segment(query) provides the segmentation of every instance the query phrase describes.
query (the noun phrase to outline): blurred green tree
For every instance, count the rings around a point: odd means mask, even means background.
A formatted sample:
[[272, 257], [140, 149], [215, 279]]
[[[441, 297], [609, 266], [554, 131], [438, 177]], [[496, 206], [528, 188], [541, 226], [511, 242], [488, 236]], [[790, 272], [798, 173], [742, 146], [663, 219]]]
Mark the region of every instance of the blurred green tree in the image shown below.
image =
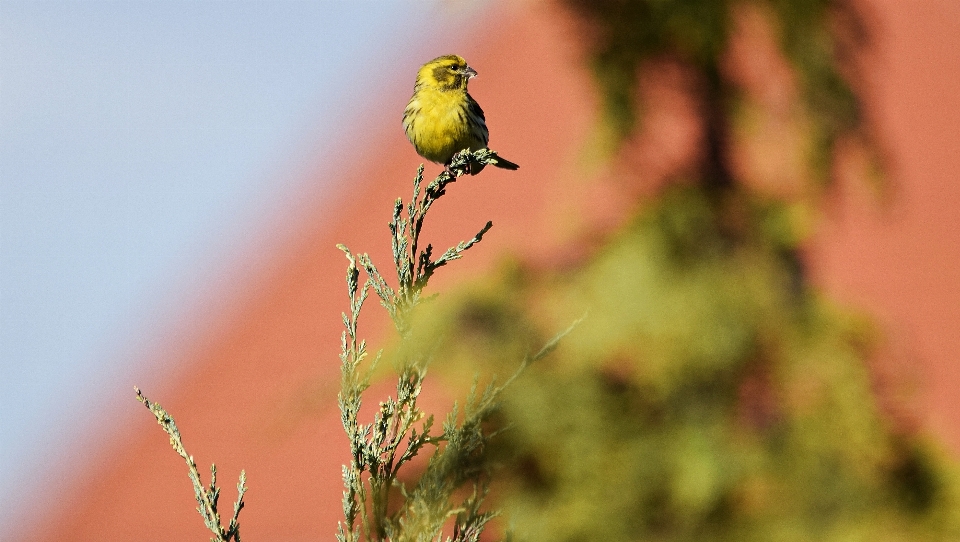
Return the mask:
[[[801, 253], [829, 185], [839, 151], [851, 145], [879, 156], [853, 82], [867, 37], [861, 14], [844, 0], [562, 0], [580, 23], [592, 70], [604, 98], [605, 120], [624, 187], [639, 179], [662, 187], [639, 203], [634, 217], [573, 265], [553, 270], [513, 261], [496, 276], [448, 297], [427, 319], [440, 338], [442, 365], [509, 375], [528, 349], [588, 311], [588, 316], [551, 357], [530, 366], [505, 393], [497, 423], [506, 427], [487, 452], [502, 474], [494, 493], [518, 537], [533, 540], [911, 540], [960, 539], [958, 487], [953, 465], [930, 442], [892, 422], [878, 405], [867, 363], [873, 347], [870, 321], [837, 306], [810, 285]], [[647, 98], [666, 87], [690, 111], [690, 150], [677, 165], [651, 174], [636, 156], [657, 103]]]

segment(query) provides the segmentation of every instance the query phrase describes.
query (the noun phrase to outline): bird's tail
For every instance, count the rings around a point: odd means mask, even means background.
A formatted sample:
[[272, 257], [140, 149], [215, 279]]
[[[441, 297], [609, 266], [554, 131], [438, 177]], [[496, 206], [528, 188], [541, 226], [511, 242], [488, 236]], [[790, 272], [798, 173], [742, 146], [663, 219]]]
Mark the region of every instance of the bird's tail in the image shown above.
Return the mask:
[[483, 156], [484, 161], [480, 162], [473, 154], [470, 155], [468, 167], [468, 171], [470, 175], [476, 175], [482, 171], [488, 164], [502, 169], [511, 170], [515, 170], [519, 169], [519, 165], [501, 157], [494, 151], [487, 149], [483, 150], [489, 151]]
[[503, 158], [497, 155], [495, 161], [490, 164], [502, 169], [511, 170], [517, 170], [519, 167], [519, 165]]

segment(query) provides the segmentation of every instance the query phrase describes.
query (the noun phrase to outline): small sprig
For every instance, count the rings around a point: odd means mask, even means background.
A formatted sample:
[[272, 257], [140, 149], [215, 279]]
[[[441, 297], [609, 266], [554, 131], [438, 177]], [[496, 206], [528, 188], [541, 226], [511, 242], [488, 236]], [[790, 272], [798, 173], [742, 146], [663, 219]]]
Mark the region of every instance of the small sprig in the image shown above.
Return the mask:
[[[417, 403], [431, 353], [406, 347], [396, 365], [398, 375], [395, 398], [387, 397], [371, 423], [363, 424], [358, 419], [362, 393], [369, 387], [370, 375], [381, 354], [380, 352], [365, 371], [360, 368], [367, 355], [365, 342], [357, 336], [359, 315], [370, 288], [376, 293], [403, 341], [410, 339], [410, 320], [413, 310], [423, 301], [422, 292], [437, 269], [463, 256], [493, 226], [490, 221], [472, 238], [448, 249], [434, 260], [431, 244], [421, 249], [420, 237], [426, 215], [434, 203], [446, 193], [446, 187], [468, 172], [473, 164], [495, 164], [496, 153], [487, 149], [474, 153], [464, 151], [456, 155], [445, 170], [423, 190], [423, 165], [418, 170], [413, 183], [413, 196], [407, 205], [397, 199], [389, 226], [394, 262], [398, 279], [397, 289], [392, 289], [367, 254], [355, 255], [343, 245], [338, 245], [348, 258], [347, 283], [351, 311], [342, 315], [345, 328], [341, 337], [342, 388], [339, 397], [342, 422], [351, 445], [351, 463], [343, 467], [344, 490], [343, 501], [344, 520], [338, 527], [337, 539], [341, 542], [355, 542], [359, 540], [408, 540], [417, 532], [418, 539], [435, 539], [447, 517], [456, 516], [457, 540], [475, 540], [483, 526], [494, 515], [478, 512], [483, 493], [477, 493], [461, 507], [452, 512], [448, 503], [454, 489], [477, 476], [477, 469], [451, 470], [453, 465], [464, 466], [462, 453], [472, 456], [485, 440], [478, 420], [489, 414], [493, 398], [484, 395], [489, 407], [470, 412], [462, 427], [457, 423], [456, 411], [445, 421], [442, 435], [432, 434], [434, 417], [425, 415]], [[410, 495], [397, 479], [399, 469], [429, 445], [434, 446], [434, 455], [416, 488]], [[404, 497], [404, 502], [395, 513], [389, 505], [391, 492], [397, 489]], [[469, 432], [471, 445], [462, 445], [464, 430]], [[359, 270], [362, 266], [368, 278], [359, 284]]]
[[[389, 397], [382, 403], [372, 423], [362, 424], [358, 418], [363, 393], [369, 386], [371, 373], [381, 357], [380, 351], [365, 371], [361, 366], [367, 356], [366, 344], [357, 334], [359, 316], [370, 289], [390, 289], [384, 284], [377, 283], [383, 279], [369, 269], [373, 266], [365, 255], [356, 258], [346, 247], [338, 245], [348, 258], [347, 284], [351, 311], [342, 315], [345, 329], [341, 337], [341, 391], [338, 398], [343, 426], [350, 442], [351, 462], [343, 467], [344, 490], [343, 501], [344, 521], [339, 525], [337, 537], [340, 542], [387, 539], [393, 528], [388, 509], [390, 492], [397, 484], [396, 477], [401, 466], [415, 457], [425, 445], [439, 443], [438, 437], [431, 434], [434, 418], [425, 416], [417, 404], [426, 370], [424, 364], [413, 362], [403, 363], [399, 371], [396, 389], [396, 399]], [[368, 279], [361, 287], [358, 281], [358, 261], [368, 269]], [[389, 312], [399, 305], [384, 303]]]
[[422, 190], [424, 167], [420, 166], [413, 182], [413, 192], [410, 202], [405, 206], [400, 198], [396, 200], [390, 225], [392, 252], [398, 279], [398, 287], [396, 291], [389, 287], [383, 277], [366, 254], [357, 255], [357, 260], [368, 274], [371, 285], [390, 315], [400, 335], [405, 338], [409, 330], [408, 318], [412, 310], [422, 302], [421, 293], [437, 269], [463, 256], [464, 252], [481, 241], [484, 235], [494, 225], [488, 221], [473, 238], [448, 249], [437, 259], [433, 260], [433, 246], [428, 244], [424, 249], [420, 249], [420, 237], [426, 215], [434, 203], [446, 193], [446, 187], [470, 171], [471, 164], [496, 164], [496, 152], [488, 149], [482, 149], [472, 153], [466, 150], [457, 153], [443, 172]]
[[158, 423], [169, 436], [171, 447], [186, 461], [188, 468], [188, 475], [192, 481], [199, 512], [203, 518], [205, 525], [215, 535], [213, 539], [217, 542], [240, 542], [239, 519], [239, 514], [244, 505], [243, 498], [247, 490], [245, 472], [241, 471], [237, 487], [238, 493], [238, 498], [234, 505], [233, 515], [226, 529], [221, 525], [221, 520], [217, 507], [220, 493], [220, 489], [216, 484], [216, 466], [211, 464], [211, 479], [209, 487], [204, 487], [201, 481], [200, 475], [192, 456], [185, 451], [179, 431], [174, 420], [159, 404], [152, 402], [135, 385], [134, 389], [138, 400], [146, 406], [156, 417]]

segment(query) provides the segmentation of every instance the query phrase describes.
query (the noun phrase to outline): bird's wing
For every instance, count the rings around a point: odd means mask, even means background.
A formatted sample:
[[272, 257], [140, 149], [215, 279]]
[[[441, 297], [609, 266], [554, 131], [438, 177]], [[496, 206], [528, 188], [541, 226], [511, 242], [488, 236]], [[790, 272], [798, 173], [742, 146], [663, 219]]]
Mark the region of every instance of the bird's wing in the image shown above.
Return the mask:
[[484, 146], [488, 145], [489, 137], [489, 132], [485, 120], [484, 112], [478, 103], [467, 93], [467, 110], [470, 122], [471, 130], [474, 136], [481, 140]]

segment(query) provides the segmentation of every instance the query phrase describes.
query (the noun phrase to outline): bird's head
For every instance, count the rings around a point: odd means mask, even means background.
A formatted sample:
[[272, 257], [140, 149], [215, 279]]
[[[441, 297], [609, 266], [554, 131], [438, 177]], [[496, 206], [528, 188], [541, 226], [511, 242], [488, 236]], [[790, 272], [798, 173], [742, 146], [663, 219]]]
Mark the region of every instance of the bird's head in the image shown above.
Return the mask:
[[416, 89], [424, 87], [447, 91], [448, 90], [466, 90], [469, 79], [476, 76], [477, 72], [467, 65], [466, 61], [461, 57], [456, 55], [445, 55], [437, 58], [423, 65], [419, 70], [416, 83]]

